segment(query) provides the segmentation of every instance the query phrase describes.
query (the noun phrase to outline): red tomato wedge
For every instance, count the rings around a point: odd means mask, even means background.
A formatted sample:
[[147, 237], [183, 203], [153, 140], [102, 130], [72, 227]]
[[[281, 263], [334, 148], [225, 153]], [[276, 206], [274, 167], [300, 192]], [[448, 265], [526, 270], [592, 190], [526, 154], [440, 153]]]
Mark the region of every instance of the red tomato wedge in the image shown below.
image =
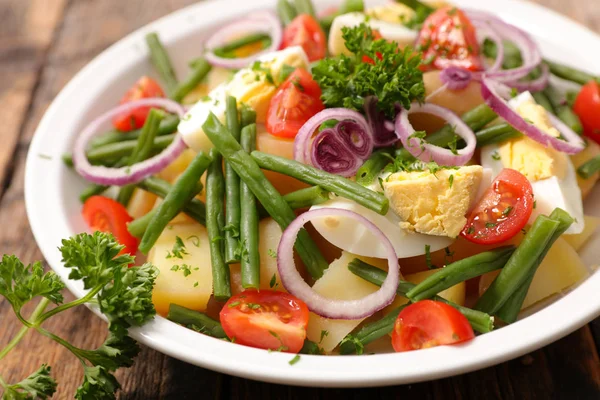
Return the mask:
[[576, 99], [573, 107], [574, 111], [579, 117], [583, 126], [585, 136], [600, 144], [600, 86], [596, 81], [591, 81], [583, 86]]
[[473, 71], [482, 70], [482, 62], [479, 56], [480, 51], [474, 26], [464, 12], [454, 7], [448, 6], [437, 10], [428, 17], [424, 22], [417, 41], [417, 46], [423, 53], [423, 58], [426, 62], [422, 70], [441, 69], [451, 66], [461, 67]]
[[131, 235], [127, 229], [127, 223], [131, 222], [133, 219], [127, 212], [126, 208], [121, 204], [114, 200], [103, 196], [92, 196], [83, 204], [82, 214], [84, 219], [90, 228], [94, 231], [108, 232], [113, 234], [118, 242], [126, 247], [119, 254], [126, 254], [135, 255], [138, 248], [138, 239]]
[[284, 29], [281, 47], [283, 49], [293, 46], [301, 46], [304, 50], [311, 62], [319, 60], [325, 57], [326, 53], [326, 37], [324, 32], [317, 20], [308, 14], [300, 14]]
[[252, 289], [243, 292], [230, 298], [220, 312], [220, 320], [226, 334], [231, 340], [243, 345], [260, 348], [293, 353], [299, 352], [303, 345], [306, 337], [306, 328], [308, 323], [309, 313], [307, 306], [301, 301], [288, 293], [268, 290], [259, 291]]
[[461, 235], [471, 242], [479, 244], [497, 244], [508, 240], [517, 234], [527, 223], [532, 213], [534, 200], [532, 186], [524, 175], [515, 170], [505, 168], [500, 173], [480, 201], [471, 212]]
[[322, 111], [325, 107], [321, 99], [321, 90], [319, 86], [313, 79], [310, 73], [304, 69], [298, 68], [293, 72], [279, 88], [271, 100], [267, 115], [266, 127], [268, 132], [275, 136], [287, 138], [294, 138], [305, 122], [318, 112]]
[[416, 350], [443, 345], [455, 344], [470, 340], [475, 337], [473, 330], [465, 316], [451, 306], [444, 303], [430, 300], [423, 300], [408, 306], [401, 311], [395, 323], [392, 335], [392, 344], [395, 351], [400, 352]]
[[[145, 98], [164, 97], [164, 93], [163, 91], [156, 81], [146, 76], [143, 76], [127, 91], [119, 103], [121, 104]], [[140, 107], [126, 114], [121, 115], [113, 119], [113, 125], [120, 131], [124, 132], [141, 128], [144, 124], [150, 109], [150, 107]]]

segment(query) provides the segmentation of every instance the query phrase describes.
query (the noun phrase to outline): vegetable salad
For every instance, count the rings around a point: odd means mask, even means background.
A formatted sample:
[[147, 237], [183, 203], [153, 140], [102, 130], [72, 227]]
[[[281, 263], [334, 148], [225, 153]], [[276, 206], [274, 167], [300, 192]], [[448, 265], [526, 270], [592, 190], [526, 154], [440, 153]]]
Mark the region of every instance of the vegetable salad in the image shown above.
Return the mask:
[[[168, 52], [154, 32], [147, 36], [150, 58], [161, 80], [143, 76], [126, 91], [119, 105], [91, 122], [80, 134], [66, 163], [91, 184], [82, 194], [83, 216], [92, 231], [110, 232], [124, 246], [120, 254], [141, 254], [159, 270], [151, 295], [158, 314], [207, 336], [272, 351], [315, 354], [364, 354], [372, 342], [387, 342], [398, 352], [461, 343], [516, 321], [521, 311], [582, 281], [589, 273], [577, 252], [597, 229], [600, 219], [585, 215], [582, 202], [598, 180], [600, 168], [599, 78], [543, 58], [537, 45], [525, 31], [492, 15], [449, 5], [406, 0], [366, 9], [362, 0], [346, 0], [336, 8], [317, 14], [310, 0], [278, 0], [277, 13], [256, 11], [213, 31], [182, 81], [175, 75]], [[555, 84], [561, 79], [583, 85], [579, 91], [565, 91]]]

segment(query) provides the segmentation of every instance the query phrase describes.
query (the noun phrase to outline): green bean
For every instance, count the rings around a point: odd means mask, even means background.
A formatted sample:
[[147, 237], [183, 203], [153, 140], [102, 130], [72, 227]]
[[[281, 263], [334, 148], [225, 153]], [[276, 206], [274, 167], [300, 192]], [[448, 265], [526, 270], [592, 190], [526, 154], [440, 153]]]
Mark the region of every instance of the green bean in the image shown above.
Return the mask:
[[240, 116], [240, 126], [243, 127], [257, 122], [256, 121], [257, 116], [255, 111], [249, 107], [243, 104], [241, 109]]
[[217, 321], [209, 317], [205, 314], [172, 303], [170, 304], [167, 319], [171, 321], [185, 326], [213, 337], [222, 339], [226, 339], [227, 337], [219, 321]]
[[71, 153], [64, 153], [61, 157], [62, 160], [66, 167], [71, 168], [75, 167], [74, 166], [72, 155]]
[[227, 56], [234, 51], [248, 45], [251, 45], [260, 42], [269, 41], [270, 44], [271, 37], [267, 34], [261, 33], [253, 33], [248, 35], [235, 39], [224, 45], [220, 47], [213, 49], [214, 53], [220, 56]]
[[373, 191], [362, 186], [353, 181], [334, 174], [329, 173], [301, 163], [281, 157], [260, 152], [255, 151], [250, 154], [261, 168], [284, 174], [290, 176], [306, 183], [319, 186], [342, 197], [352, 200], [365, 207], [377, 212], [382, 215], [386, 214], [389, 208], [389, 200], [381, 193]]
[[493, 125], [476, 132], [477, 143], [477, 147], [481, 147], [492, 144], [499, 143], [503, 142], [507, 140], [517, 138], [522, 136], [522, 133], [517, 130], [510, 125], [505, 123], [502, 123], [497, 125]]
[[545, 216], [541, 215], [536, 218], [533, 225], [526, 235], [522, 242], [513, 254], [500, 273], [490, 286], [477, 302], [475, 309], [481, 311], [491, 314], [495, 314], [502, 306], [527, 279], [530, 274], [539, 264], [539, 259], [543, 252], [559, 225], [557, 221], [552, 220]]
[[355, 334], [349, 334], [342, 341], [340, 347], [340, 354], [344, 355], [351, 354], [363, 354], [365, 346], [374, 341], [391, 333], [392, 332], [397, 318], [402, 309], [408, 305], [406, 304], [395, 309], [381, 319], [365, 325]]
[[406, 294], [409, 299], [413, 301], [417, 301], [429, 298], [457, 284], [495, 270], [502, 269], [514, 251], [514, 246], [505, 246], [475, 255], [452, 263], [438, 270], [433, 274], [429, 276]]
[[[241, 216], [240, 229], [240, 239], [242, 248], [241, 261], [241, 273], [242, 287], [246, 289], [251, 288], [259, 289], [260, 285], [260, 266], [259, 243], [259, 218], [256, 201], [256, 198], [246, 183], [240, 182], [240, 189]], [[242, 147], [246, 152], [250, 152], [254, 150], [256, 146], [256, 125], [252, 124], [246, 126], [242, 129], [240, 143]]]
[[533, 92], [532, 95], [536, 102], [536, 103], [540, 105], [549, 112], [554, 113], [554, 109], [551, 102], [550, 101], [546, 95], [542, 92]]
[[277, 13], [283, 24], [285, 26], [289, 25], [291, 22], [298, 14], [294, 6], [290, 2], [289, 0], [278, 0], [277, 5]]
[[136, 238], [141, 239], [144, 235], [150, 223], [156, 214], [157, 210], [156, 208], [149, 211], [149, 212], [144, 215], [135, 219], [127, 224], [127, 229], [130, 234]]
[[393, 158], [394, 148], [390, 147], [375, 151], [371, 155], [356, 172], [356, 182], [364, 186], [368, 186], [374, 182], [386, 165], [388, 165]]
[[[125, 141], [107, 144], [87, 151], [86, 155], [90, 163], [95, 164], [109, 164], [116, 160], [130, 156], [137, 145], [137, 140], [129, 140]], [[161, 136], [155, 138], [152, 148], [152, 152], [160, 152], [170, 145], [177, 134], [169, 134]]]
[[90, 197], [104, 193], [109, 187], [109, 186], [100, 185], [96, 184], [92, 184], [82, 191], [79, 197], [80, 201], [84, 204]]
[[[502, 65], [503, 69], [512, 69], [517, 68], [522, 65], [522, 57], [519, 48], [511, 42], [507, 41], [503, 41], [504, 53], [503, 63]], [[485, 40], [483, 47], [483, 52], [485, 56], [496, 60], [497, 52], [497, 48], [495, 43], [489, 40]]]
[[213, 281], [213, 293], [216, 300], [223, 301], [231, 297], [230, 271], [224, 259], [224, 240], [223, 236], [224, 218], [224, 180], [222, 168], [222, 156], [214, 147], [209, 154], [213, 160], [208, 169], [206, 180], [206, 224], [209, 242]]
[[[474, 330], [481, 333], [486, 333], [493, 330], [493, 318], [489, 315], [483, 312], [468, 308], [449, 301], [439, 296], [432, 296], [433, 300], [443, 302], [452, 306], [461, 312], [469, 321]], [[387, 276], [387, 272], [372, 266], [358, 259], [355, 259], [349, 263], [348, 268], [351, 272], [365, 280], [379, 286], [381, 286]], [[409, 291], [413, 289], [416, 285], [412, 283], [400, 280], [396, 294], [403, 296]]]
[[403, 4], [416, 11], [416, 10], [421, 9], [426, 10], [427, 14], [431, 14], [431, 13], [436, 10], [432, 7], [418, 0], [396, 0], [396, 2]]
[[183, 82], [180, 82], [173, 91], [171, 95], [172, 99], [177, 102], [181, 102], [188, 94], [198, 86], [203, 79], [207, 76], [210, 71], [212, 67], [205, 59], [199, 59], [195, 64], [192, 70]]
[[[163, 111], [152, 108], [149, 112], [136, 145], [131, 154], [126, 161], [126, 166], [131, 166], [147, 159], [151, 156], [153, 145], [160, 123], [166, 114]], [[127, 185], [120, 188], [117, 198], [117, 201], [127, 207], [136, 185]]]
[[583, 127], [579, 118], [567, 104], [565, 95], [551, 85], [548, 85], [543, 92], [545, 94], [552, 105], [555, 115], [575, 132], [581, 135], [583, 131]]
[[321, 26], [322, 26], [325, 32], [328, 32], [332, 25], [333, 21], [337, 16], [353, 12], [364, 12], [364, 4], [363, 0], [345, 0], [340, 6], [337, 11], [320, 19]]
[[[137, 186], [144, 190], [157, 196], [163, 198], [165, 198], [170, 190], [172, 190], [172, 185], [167, 181], [155, 176], [151, 176], [137, 183]], [[202, 182], [197, 182], [195, 186], [194, 192], [197, 193], [201, 192], [203, 188]]]
[[548, 60], [543, 61], [549, 66], [551, 73], [557, 76], [557, 77], [583, 85], [590, 81], [599, 81], [598, 77], [595, 76], [583, 71], [561, 64], [553, 62]]
[[[89, 148], [91, 149], [103, 146], [108, 144], [130, 140], [137, 140], [142, 132], [142, 129], [138, 129], [127, 132], [123, 132], [116, 130], [109, 131], [92, 139], [89, 144]], [[176, 132], [180, 120], [178, 116], [168, 114], [161, 122], [156, 136], [162, 136]]]
[[568, 213], [558, 207], [550, 214], [549, 218], [559, 224], [556, 230], [540, 256], [536, 261], [536, 264], [531, 269], [527, 278], [497, 312], [497, 316], [507, 323], [512, 323], [516, 320], [521, 309], [535, 275], [537, 269], [544, 259], [554, 243], [572, 224], [574, 220]]
[[592, 176], [600, 171], [600, 155], [587, 161], [578, 168], [577, 172], [580, 177], [584, 179], [588, 179], [592, 177]]
[[170, 221], [179, 213], [195, 194], [196, 185], [200, 178], [206, 170], [212, 159], [203, 152], [199, 152], [186, 169], [180, 176], [166, 196], [156, 209], [156, 213], [150, 222], [142, 238], [139, 249], [142, 253], [147, 254]]
[[307, 14], [315, 18], [316, 18], [316, 14], [311, 0], [294, 0], [295, 7], [299, 15], [300, 14]]
[[[283, 196], [284, 199], [293, 210], [296, 210], [309, 208], [315, 205], [322, 204], [330, 199], [328, 191], [318, 186], [311, 186], [311, 187], [300, 189], [294, 192], [289, 193]], [[261, 219], [269, 216], [269, 215], [261, 204], [258, 205], [259, 215]]]
[[146, 35], [146, 42], [149, 49], [151, 59], [153, 64], [167, 88], [168, 93], [173, 93], [178, 84], [169, 56], [167, 52], [156, 33], [153, 32]]
[[[225, 262], [229, 264], [239, 262], [240, 260], [239, 248], [240, 244], [240, 225], [241, 217], [240, 180], [237, 174], [229, 163], [225, 160], [224, 164], [225, 174], [225, 207], [226, 211], [224, 232], [225, 236], [225, 244], [224, 248], [225, 258]], [[226, 120], [228, 129], [234, 138], [239, 142], [241, 130], [236, 97], [227, 96], [226, 101]]]
[[[260, 202], [283, 230], [297, 217], [294, 212], [283, 198], [264, 175], [260, 168], [251, 156], [243, 150], [239, 144], [221, 123], [215, 115], [211, 113], [202, 127], [207, 136], [239, 175], [241, 180], [246, 183]], [[315, 244], [305, 230], [301, 230], [298, 235], [295, 246], [296, 250], [312, 277], [316, 279], [321, 277], [328, 264]]]

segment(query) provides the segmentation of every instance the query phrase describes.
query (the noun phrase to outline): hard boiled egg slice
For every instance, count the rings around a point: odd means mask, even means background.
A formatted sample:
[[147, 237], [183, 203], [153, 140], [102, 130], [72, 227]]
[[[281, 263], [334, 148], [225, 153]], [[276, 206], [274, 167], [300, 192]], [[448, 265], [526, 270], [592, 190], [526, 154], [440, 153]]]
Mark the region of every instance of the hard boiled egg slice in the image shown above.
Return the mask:
[[[553, 149], [540, 144], [526, 137], [510, 140], [503, 143], [486, 146], [481, 150], [481, 165], [492, 169], [494, 177], [498, 175], [503, 168], [513, 168], [525, 175], [531, 182], [535, 198], [535, 207], [529, 222], [531, 223], [540, 215], [548, 215], [557, 207], [561, 208], [570, 214], [576, 220], [565, 233], [574, 234], [581, 233], [584, 228], [584, 217], [581, 191], [577, 183], [576, 173], [572, 163], [568, 156]], [[552, 129], [545, 110], [537, 104], [529, 92], [525, 92], [509, 101], [509, 105], [523, 117], [531, 121], [539, 128], [545, 131]]]
[[[311, 210], [323, 208], [335, 208], [353, 211], [368, 219], [382, 231], [392, 243], [399, 259], [421, 255], [426, 253], [426, 245], [430, 245], [428, 249], [432, 252], [448, 247], [454, 240], [447, 237], [425, 235], [408, 231], [400, 228], [400, 220], [392, 210], [384, 216], [368, 209], [350, 200], [339, 197], [322, 204], [312, 207]], [[312, 224], [319, 233], [328, 241], [341, 249], [361, 256], [377, 258], [387, 258], [386, 252], [384, 247], [370, 231], [361, 224], [357, 224], [355, 220], [337, 216], [330, 216], [312, 220]]]
[[367, 24], [374, 30], [378, 31], [384, 39], [396, 42], [402, 47], [413, 44], [417, 38], [418, 32], [412, 30], [402, 25], [400, 19], [395, 23], [379, 20], [359, 12], [355, 12], [341, 15], [335, 18], [331, 26], [328, 45], [331, 55], [336, 56], [342, 54], [351, 54], [345, 46], [345, 42], [342, 36], [342, 28], [347, 27], [356, 27], [363, 23]]
[[244, 103], [256, 111], [258, 124], [265, 121], [269, 104], [280, 82], [280, 72], [285, 64], [296, 68], [308, 68], [309, 62], [304, 50], [299, 46], [293, 46], [280, 51], [270, 53], [263, 56], [255, 63], [238, 71], [229, 82], [221, 84], [212, 90], [209, 95], [196, 103], [184, 116], [178, 126], [178, 130], [186, 144], [196, 152], [202, 151], [208, 152], [213, 146], [201, 127], [211, 111], [224, 123], [225, 117], [225, 99], [228, 94], [235, 97], [239, 103]]

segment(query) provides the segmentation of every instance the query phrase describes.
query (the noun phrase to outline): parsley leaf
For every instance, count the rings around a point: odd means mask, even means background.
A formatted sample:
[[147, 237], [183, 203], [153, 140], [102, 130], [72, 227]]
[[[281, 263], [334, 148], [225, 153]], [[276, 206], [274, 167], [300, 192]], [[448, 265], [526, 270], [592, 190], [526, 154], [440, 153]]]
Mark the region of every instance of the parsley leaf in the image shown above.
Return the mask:
[[183, 256], [189, 254], [186, 249], [186, 247], [182, 239], [178, 236], [175, 237], [175, 242], [172, 248], [171, 252], [168, 252], [166, 258], [168, 259], [172, 258], [176, 258], [183, 259]]
[[10, 399], [39, 399], [44, 400], [52, 397], [56, 390], [57, 384], [55, 380], [50, 375], [51, 367], [45, 364], [43, 364], [39, 369], [20, 382], [11, 385], [5, 388], [6, 390], [3, 398]]
[[84, 366], [84, 380], [82, 385], [76, 391], [75, 398], [79, 400], [94, 399], [111, 399], [115, 398], [114, 393], [121, 387], [115, 377], [111, 374], [103, 366], [96, 366], [92, 367], [88, 366]]
[[4, 296], [11, 304], [15, 311], [19, 312], [23, 305], [27, 303], [37, 296], [42, 296], [57, 304], [62, 303], [63, 299], [61, 291], [64, 287], [64, 285], [58, 276], [53, 272], [44, 273], [43, 268], [39, 262], [25, 266], [16, 256], [3, 255], [0, 265], [0, 295]]
[[91, 362], [95, 366], [102, 366], [110, 371], [114, 371], [121, 367], [129, 367], [133, 364], [133, 360], [139, 353], [140, 349], [134, 339], [126, 335], [126, 330], [121, 330], [117, 333], [109, 332], [109, 335], [103, 344], [95, 350], [84, 350], [78, 349], [77, 354]]
[[[398, 102], [405, 108], [410, 108], [410, 104], [415, 101], [423, 101], [425, 92], [422, 73], [418, 68], [421, 62], [421, 56], [408, 47], [399, 51], [398, 44], [381, 39], [376, 40], [370, 27], [364, 23], [356, 27], [348, 28], [342, 28], [342, 36], [349, 51], [354, 54], [350, 56], [343, 55], [333, 58], [326, 58], [318, 62], [312, 70], [313, 76], [322, 90], [322, 99], [327, 107], [343, 107], [362, 111], [367, 96], [373, 95], [378, 98], [377, 108], [391, 118], [395, 116], [395, 106]], [[374, 63], [363, 62], [363, 56], [369, 57]]]

